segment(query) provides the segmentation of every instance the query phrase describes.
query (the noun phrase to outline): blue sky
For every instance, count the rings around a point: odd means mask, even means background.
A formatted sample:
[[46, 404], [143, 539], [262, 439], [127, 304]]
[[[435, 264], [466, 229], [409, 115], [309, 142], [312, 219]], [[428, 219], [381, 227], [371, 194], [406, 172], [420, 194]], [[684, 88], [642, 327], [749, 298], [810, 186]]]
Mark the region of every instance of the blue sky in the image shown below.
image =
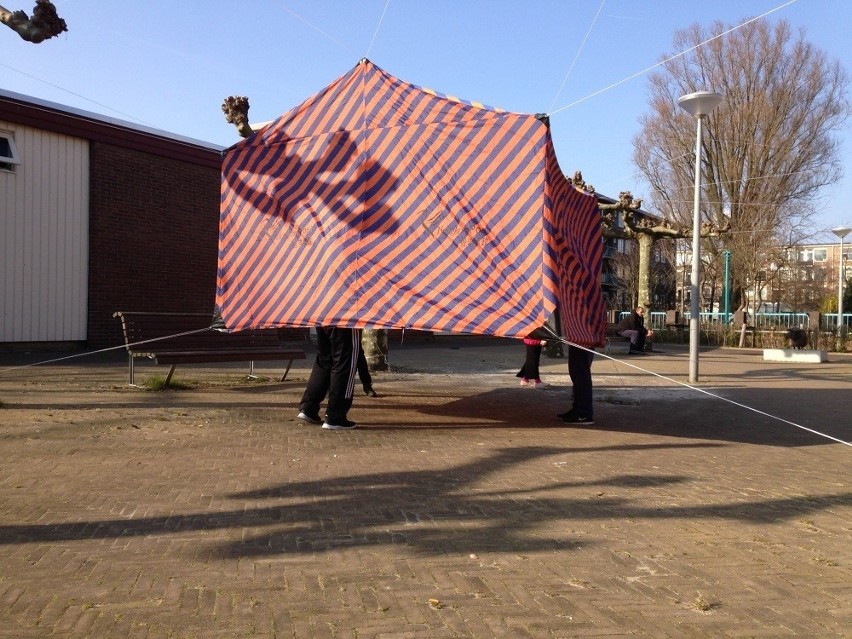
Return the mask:
[[[248, 95], [253, 123], [275, 118], [349, 70], [364, 56], [399, 78], [444, 93], [513, 111], [549, 114], [559, 162], [568, 175], [579, 169], [600, 192], [615, 196], [624, 189], [645, 197], [648, 189], [632, 164], [632, 139], [639, 131], [638, 118], [648, 111], [647, 69], [674, 52], [672, 34], [696, 22], [706, 26], [716, 20], [735, 25], [768, 12], [767, 20], [785, 19], [806, 31], [807, 38], [852, 73], [852, 47], [848, 32], [852, 19], [852, 2], [843, 0], [415, 0], [145, 0], [53, 0], [70, 31], [37, 46], [23, 41], [9, 29], [0, 30], [0, 88], [226, 146], [239, 139], [234, 128], [225, 122], [220, 106], [226, 95]], [[852, 120], [837, 134], [842, 141], [843, 180], [823, 193], [819, 227], [852, 226]], [[31, 12], [34, 0], [3, 0], [3, 7]]]

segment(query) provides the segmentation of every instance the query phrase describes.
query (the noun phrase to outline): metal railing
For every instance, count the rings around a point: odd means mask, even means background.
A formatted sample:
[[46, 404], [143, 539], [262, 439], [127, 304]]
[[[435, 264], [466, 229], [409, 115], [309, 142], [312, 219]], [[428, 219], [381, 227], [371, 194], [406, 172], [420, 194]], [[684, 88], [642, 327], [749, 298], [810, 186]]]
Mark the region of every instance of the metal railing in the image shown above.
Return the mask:
[[[810, 317], [808, 313], [778, 312], [749, 314], [748, 324], [758, 329], [800, 328], [809, 329], [817, 328], [827, 331], [837, 330], [837, 313], [822, 313], [819, 327], [810, 326]], [[699, 314], [701, 325], [730, 324], [733, 320], [733, 313], [703, 312]], [[646, 323], [651, 328], [658, 330], [664, 329], [666, 325], [667, 313], [658, 311], [650, 313]], [[842, 325], [848, 329], [852, 328], [852, 313], [844, 313], [842, 319]], [[691, 314], [687, 311], [682, 316], [681, 322], [685, 324], [689, 322]], [[629, 315], [630, 311], [621, 311], [617, 316], [617, 322]]]

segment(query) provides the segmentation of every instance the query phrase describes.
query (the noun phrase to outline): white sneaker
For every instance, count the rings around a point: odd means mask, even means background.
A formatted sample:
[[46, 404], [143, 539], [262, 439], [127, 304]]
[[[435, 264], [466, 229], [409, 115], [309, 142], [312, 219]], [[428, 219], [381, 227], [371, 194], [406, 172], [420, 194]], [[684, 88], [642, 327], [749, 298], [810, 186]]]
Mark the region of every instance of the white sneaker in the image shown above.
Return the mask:
[[549, 384], [546, 383], [541, 381], [538, 381], [531, 384], [532, 385], [537, 389], [544, 389], [549, 387]]
[[343, 419], [343, 420], [337, 423], [331, 423], [327, 420], [323, 423], [322, 428], [326, 430], [351, 430], [357, 427], [356, 423], [347, 419]]

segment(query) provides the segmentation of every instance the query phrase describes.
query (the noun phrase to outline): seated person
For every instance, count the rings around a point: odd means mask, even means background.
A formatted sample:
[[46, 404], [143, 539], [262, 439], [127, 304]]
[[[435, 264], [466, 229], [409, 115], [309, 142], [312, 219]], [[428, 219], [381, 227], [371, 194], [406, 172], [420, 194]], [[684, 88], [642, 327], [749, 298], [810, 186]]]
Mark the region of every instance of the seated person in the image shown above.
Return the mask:
[[646, 337], [653, 337], [653, 331], [644, 327], [644, 314], [645, 310], [643, 306], [638, 306], [618, 324], [618, 334], [630, 340], [630, 346], [629, 353], [645, 353], [645, 345]]

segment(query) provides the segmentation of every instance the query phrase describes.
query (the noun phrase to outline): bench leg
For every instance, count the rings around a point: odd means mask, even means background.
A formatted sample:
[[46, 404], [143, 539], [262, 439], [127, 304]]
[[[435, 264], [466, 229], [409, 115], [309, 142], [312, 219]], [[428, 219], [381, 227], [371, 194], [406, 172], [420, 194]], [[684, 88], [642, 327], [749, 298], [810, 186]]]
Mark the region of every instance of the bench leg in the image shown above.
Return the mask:
[[283, 376], [282, 375], [281, 381], [285, 381], [286, 379], [292, 364], [293, 360], [289, 360], [288, 364]]
[[129, 366], [128, 371], [129, 369], [129, 380], [128, 382], [130, 386], [135, 386], [134, 379], [134, 358], [132, 354], [129, 354], [129, 363], [128, 361]]
[[171, 364], [169, 372], [164, 382], [164, 386], [168, 386], [176, 367], [176, 364]]
[[254, 361], [252, 360], [250, 361], [248, 377], [250, 379], [256, 379], [256, 377], [254, 374]]

